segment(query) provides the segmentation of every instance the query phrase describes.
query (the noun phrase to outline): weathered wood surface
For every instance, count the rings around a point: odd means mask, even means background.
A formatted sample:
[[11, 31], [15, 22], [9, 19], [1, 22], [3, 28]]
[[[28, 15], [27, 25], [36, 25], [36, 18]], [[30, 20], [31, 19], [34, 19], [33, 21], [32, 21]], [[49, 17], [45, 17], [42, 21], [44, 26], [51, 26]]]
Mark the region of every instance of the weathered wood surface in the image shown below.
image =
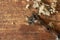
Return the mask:
[[[50, 35], [52, 34], [48, 32], [45, 28], [38, 25], [35, 25], [31, 26], [31, 25], [29, 26], [25, 25], [27, 23], [25, 22], [26, 20], [24, 15], [26, 15], [30, 16], [32, 11], [35, 9], [31, 10], [27, 10], [25, 9], [26, 1], [25, 0], [23, 1], [20, 0], [18, 3], [18, 1], [10, 0], [0, 0], [0, 40], [55, 40], [56, 36], [55, 38], [55, 35]], [[32, 32], [33, 32], [33, 33], [32, 34]]]

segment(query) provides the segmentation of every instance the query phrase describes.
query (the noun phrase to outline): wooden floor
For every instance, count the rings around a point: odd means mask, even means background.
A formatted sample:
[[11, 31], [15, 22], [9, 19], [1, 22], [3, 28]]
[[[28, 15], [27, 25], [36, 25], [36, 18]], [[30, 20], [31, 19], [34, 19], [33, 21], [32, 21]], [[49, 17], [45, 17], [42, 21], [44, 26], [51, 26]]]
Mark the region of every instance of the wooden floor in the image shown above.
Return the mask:
[[[45, 29], [42, 25], [42, 27], [39, 25], [31, 25], [27, 26], [26, 23], [25, 15], [29, 15], [27, 16], [31, 15], [32, 10], [31, 12], [31, 10], [26, 10], [25, 6], [26, 4], [25, 2], [25, 4], [20, 0], [19, 2], [11, 0], [0, 0], [0, 40], [55, 40], [56, 36], [55, 38], [55, 35], [51, 35], [54, 33], [49, 33], [46, 29], [46, 27]], [[26, 0], [24, 0], [24, 1], [25, 1]], [[23, 5], [22, 6], [22, 4], [23, 4]]]

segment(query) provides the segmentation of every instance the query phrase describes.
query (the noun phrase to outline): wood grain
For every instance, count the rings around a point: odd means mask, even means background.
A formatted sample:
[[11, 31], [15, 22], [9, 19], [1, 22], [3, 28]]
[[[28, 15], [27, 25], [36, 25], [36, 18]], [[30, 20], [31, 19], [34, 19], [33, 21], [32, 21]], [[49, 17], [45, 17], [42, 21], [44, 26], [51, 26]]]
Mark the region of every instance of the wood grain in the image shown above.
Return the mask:
[[[31, 9], [30, 10], [29, 9], [28, 10], [26, 10], [25, 5], [26, 5], [26, 3], [22, 3], [22, 1], [26, 2], [26, 0], [18, 0], [18, 1], [15, 0], [15, 1], [12, 1], [12, 0], [0, 0], [0, 40], [55, 40], [56, 36], [55, 36], [56, 34], [53, 32], [53, 33], [50, 33], [46, 30], [46, 28], [43, 27], [42, 25], [26, 25], [26, 22], [25, 21], [27, 20], [25, 19], [25, 15], [27, 15], [30, 16], [32, 11], [36, 11], [34, 9], [31, 10]], [[54, 35], [53, 34], [54, 33]], [[51, 35], [52, 34], [52, 35]]]

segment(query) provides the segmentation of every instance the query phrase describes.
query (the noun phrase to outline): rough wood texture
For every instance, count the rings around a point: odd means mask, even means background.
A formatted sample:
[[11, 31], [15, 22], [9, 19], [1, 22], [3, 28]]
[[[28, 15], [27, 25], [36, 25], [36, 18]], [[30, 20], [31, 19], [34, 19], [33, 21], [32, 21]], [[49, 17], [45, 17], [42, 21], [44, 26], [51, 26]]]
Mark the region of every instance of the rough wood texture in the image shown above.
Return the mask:
[[[28, 26], [24, 24], [26, 24], [25, 20], [25, 16], [23, 15], [27, 15], [30, 16], [32, 11], [37, 11], [34, 9], [30, 10], [32, 9], [28, 10], [25, 9], [26, 1], [24, 0], [25, 1], [21, 0], [16, 1], [18, 0], [13, 1], [15, 0], [0, 0], [0, 40], [55, 40], [56, 36], [54, 35], [56, 34], [52, 35], [54, 33], [50, 33], [46, 30], [47, 29], [42, 26], [36, 25], [30, 25]], [[59, 10], [60, 10], [60, 9], [59, 8]]]

